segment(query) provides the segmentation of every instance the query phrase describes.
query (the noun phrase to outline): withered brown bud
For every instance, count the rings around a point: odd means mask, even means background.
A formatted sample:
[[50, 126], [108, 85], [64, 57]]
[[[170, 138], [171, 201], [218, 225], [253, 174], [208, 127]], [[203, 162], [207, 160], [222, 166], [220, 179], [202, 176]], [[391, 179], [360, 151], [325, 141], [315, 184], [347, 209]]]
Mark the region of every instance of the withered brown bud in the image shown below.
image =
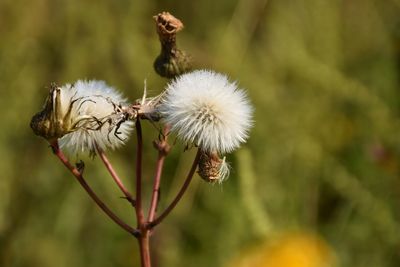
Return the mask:
[[65, 134], [60, 128], [55, 126], [56, 123], [55, 118], [55, 113], [54, 109], [60, 108], [60, 93], [56, 84], [52, 83], [50, 86], [50, 90], [44, 105], [43, 110], [34, 115], [31, 120], [30, 126], [35, 134], [44, 138], [48, 140], [53, 140], [59, 138]]
[[191, 69], [191, 57], [184, 52], [178, 49], [176, 43], [176, 34], [184, 28], [183, 23], [168, 12], [163, 12], [153, 17], [156, 22], [157, 31], [161, 45], [161, 52], [159, 56], [155, 59], [154, 66], [155, 70], [160, 76], [168, 78], [173, 78], [178, 75], [185, 73]]
[[226, 163], [225, 158], [221, 159], [217, 153], [210, 153], [202, 151], [201, 154], [198, 166], [198, 173], [202, 179], [210, 183], [221, 182], [229, 175], [229, 165]]

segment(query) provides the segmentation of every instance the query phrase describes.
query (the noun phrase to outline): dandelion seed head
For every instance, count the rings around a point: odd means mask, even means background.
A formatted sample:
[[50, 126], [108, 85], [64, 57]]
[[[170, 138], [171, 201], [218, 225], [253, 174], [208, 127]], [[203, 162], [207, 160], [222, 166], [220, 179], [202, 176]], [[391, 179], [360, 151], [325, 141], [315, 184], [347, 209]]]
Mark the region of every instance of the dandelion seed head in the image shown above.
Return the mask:
[[64, 136], [59, 140], [60, 146], [64, 147], [72, 153], [77, 153], [89, 151], [91, 153], [95, 153], [97, 147], [103, 151], [109, 148], [114, 149], [124, 144], [128, 138], [133, 129], [133, 121], [123, 121], [118, 127], [118, 123], [122, 120], [124, 115], [119, 108], [127, 102], [119, 92], [102, 81], [93, 80], [89, 81], [80, 80], [73, 84], [67, 84], [60, 87], [61, 95], [61, 111], [64, 117], [70, 109], [70, 123], [74, 126], [72, 131]]
[[252, 124], [252, 108], [244, 90], [238, 88], [236, 83], [231, 83], [225, 75], [206, 70], [201, 70], [185, 74], [179, 77], [168, 85], [163, 101], [159, 108], [165, 123], [171, 124], [171, 130], [176, 132], [179, 137], [188, 143], [194, 143], [206, 151], [210, 152], [217, 151], [222, 154], [233, 151], [241, 145], [247, 139], [249, 130]]

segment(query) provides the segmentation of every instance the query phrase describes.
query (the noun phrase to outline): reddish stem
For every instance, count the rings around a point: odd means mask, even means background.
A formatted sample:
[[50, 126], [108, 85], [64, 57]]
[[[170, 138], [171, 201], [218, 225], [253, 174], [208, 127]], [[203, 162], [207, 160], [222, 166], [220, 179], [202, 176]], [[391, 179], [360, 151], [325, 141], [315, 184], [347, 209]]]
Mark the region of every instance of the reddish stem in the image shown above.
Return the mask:
[[184, 194], [190, 183], [197, 168], [198, 163], [200, 158], [200, 150], [198, 150], [195, 158], [192, 164], [192, 166], [185, 180], [185, 181], [180, 190], [174, 199], [168, 207], [164, 210], [162, 214], [153, 221], [149, 223], [149, 227], [152, 228], [159, 224], [175, 207], [180, 200]]
[[144, 218], [142, 204], [142, 155], [143, 145], [142, 132], [140, 120], [141, 119], [137, 119], [136, 124], [137, 146], [136, 167], [136, 213], [138, 221], [138, 227], [140, 228], [141, 225], [144, 224]]
[[167, 142], [167, 135], [169, 131], [169, 126], [165, 126], [163, 130], [163, 136], [160, 142], [154, 142], [155, 147], [158, 151], [158, 156], [156, 166], [156, 171], [154, 179], [153, 190], [150, 208], [147, 221], [151, 223], [154, 219], [159, 200], [160, 192], [160, 184], [163, 167], [165, 160], [165, 158], [168, 153], [170, 148]]
[[141, 261], [141, 267], [151, 267], [151, 261], [149, 245], [149, 231], [147, 230], [145, 230], [141, 235], [138, 240], [139, 242], [140, 253]]
[[123, 193], [128, 201], [134, 206], [135, 206], [135, 200], [134, 200], [132, 195], [131, 194], [127, 189], [120, 178], [119, 177], [109, 161], [105, 154], [101, 149], [97, 148], [98, 154], [107, 169], [115, 182]]
[[133, 228], [124, 222], [108, 208], [104, 202], [98, 197], [87, 183], [83, 177], [81, 172], [69, 162], [65, 155], [63, 154], [58, 145], [57, 141], [50, 143], [54, 153], [70, 171], [89, 195], [102, 210], [117, 224], [125, 230], [136, 237], [140, 234], [138, 230]]
[[140, 251], [141, 263], [141, 267], [151, 267], [150, 251], [149, 246], [149, 230], [147, 229], [143, 211], [142, 202], [142, 161], [143, 147], [142, 130], [141, 125], [139, 117], [136, 121], [137, 150], [136, 165], [136, 214], [138, 226], [140, 233], [138, 239]]
[[150, 208], [147, 221], [149, 222], [153, 221], [155, 216], [156, 210], [158, 204], [159, 196], [160, 183], [163, 166], [165, 159], [165, 154], [161, 152], [159, 152], [158, 159], [157, 158], [156, 173], [154, 179], [153, 191], [152, 196]]

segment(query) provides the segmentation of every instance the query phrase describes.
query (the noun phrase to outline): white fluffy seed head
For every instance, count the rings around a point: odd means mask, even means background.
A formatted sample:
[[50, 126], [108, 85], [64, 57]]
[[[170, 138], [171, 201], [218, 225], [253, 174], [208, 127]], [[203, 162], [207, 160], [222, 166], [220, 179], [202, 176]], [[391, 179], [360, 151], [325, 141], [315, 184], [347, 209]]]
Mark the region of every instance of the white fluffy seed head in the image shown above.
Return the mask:
[[[109, 148], [113, 149], [122, 145], [128, 138], [133, 129], [133, 122], [123, 120], [123, 114], [119, 108], [126, 103], [126, 99], [112, 87], [108, 86], [105, 82], [96, 80], [88, 81], [80, 80], [73, 84], [67, 84], [61, 87], [61, 104], [62, 118], [66, 118], [69, 108], [71, 113], [69, 122], [71, 126], [71, 132], [62, 137], [59, 141], [61, 146], [73, 153], [78, 153], [87, 151], [93, 154], [96, 152], [96, 146], [103, 151]], [[123, 123], [118, 125], [119, 121]]]
[[206, 70], [201, 70], [185, 74], [179, 77], [168, 85], [164, 99], [159, 108], [165, 123], [171, 125], [171, 130], [176, 132], [183, 141], [196, 144], [204, 151], [212, 152], [217, 151], [222, 154], [232, 151], [239, 147], [241, 143], [245, 142], [248, 136], [248, 132], [252, 124], [252, 108], [244, 90], [238, 88], [236, 84], [229, 81], [225, 75]]

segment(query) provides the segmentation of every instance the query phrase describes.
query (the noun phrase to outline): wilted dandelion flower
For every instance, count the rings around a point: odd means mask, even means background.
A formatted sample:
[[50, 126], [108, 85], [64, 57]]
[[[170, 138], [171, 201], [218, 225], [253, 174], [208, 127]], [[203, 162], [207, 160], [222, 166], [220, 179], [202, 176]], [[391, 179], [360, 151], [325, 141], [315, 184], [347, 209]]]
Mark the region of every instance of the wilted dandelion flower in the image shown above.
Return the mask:
[[133, 122], [129, 121], [123, 105], [125, 99], [113, 88], [108, 86], [102, 81], [83, 81], [79, 80], [74, 84], [69, 84], [59, 87], [54, 84], [52, 85], [43, 110], [35, 115], [32, 119], [31, 126], [36, 134], [45, 138], [51, 142], [59, 139], [61, 145], [74, 153], [88, 151], [93, 154], [96, 150], [96, 147], [103, 150], [107, 148], [115, 148], [123, 144], [128, 137], [133, 128]]
[[241, 143], [245, 142], [248, 136], [248, 131], [252, 124], [252, 108], [245, 92], [237, 87], [236, 83], [231, 83], [225, 75], [216, 73], [212, 71], [202, 70], [185, 74], [179, 77], [168, 85], [163, 102], [160, 106], [160, 111], [165, 123], [171, 125], [171, 130], [177, 132], [178, 136], [186, 142], [198, 145], [203, 151], [225, 153], [230, 152], [239, 147]]
[[124, 114], [121, 109], [122, 105], [127, 101], [113, 88], [108, 86], [102, 81], [81, 81], [81, 80], [72, 85], [67, 84], [61, 87], [61, 91], [65, 96], [62, 100], [63, 106], [69, 106], [74, 99], [79, 99], [72, 109], [72, 116], [81, 121], [76, 130], [64, 136], [60, 140], [60, 145], [75, 153], [87, 151], [92, 153], [96, 151], [96, 146], [102, 150], [109, 148], [113, 149], [122, 145], [128, 138], [133, 129], [133, 122], [124, 119]]

